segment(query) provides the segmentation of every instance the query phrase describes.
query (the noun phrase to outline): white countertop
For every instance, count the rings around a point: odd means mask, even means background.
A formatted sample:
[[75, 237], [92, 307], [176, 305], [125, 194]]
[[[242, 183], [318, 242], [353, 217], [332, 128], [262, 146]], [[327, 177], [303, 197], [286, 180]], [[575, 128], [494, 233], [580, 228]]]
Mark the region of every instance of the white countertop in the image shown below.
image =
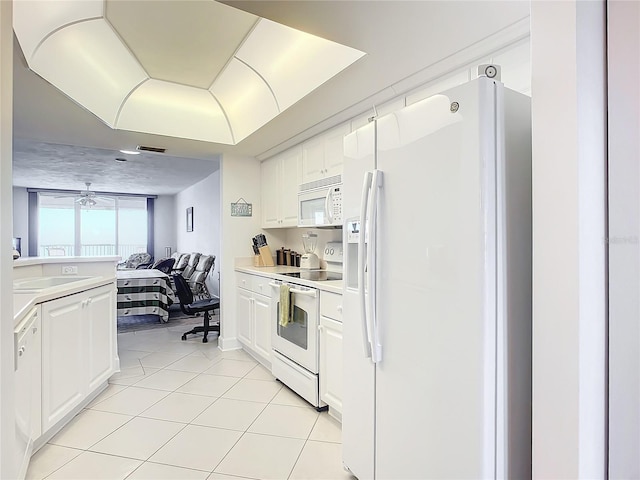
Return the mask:
[[92, 257], [80, 256], [53, 256], [51, 257], [25, 257], [14, 260], [13, 264], [13, 268], [32, 265], [51, 264], [76, 263], [110, 262], [116, 263], [121, 261], [121, 256], [96, 256]]
[[291, 277], [283, 275], [285, 273], [300, 272], [302, 269], [298, 267], [287, 266], [257, 267], [246, 265], [236, 265], [235, 270], [244, 273], [272, 278], [313, 288], [338, 294], [342, 294], [343, 280], [314, 281]]

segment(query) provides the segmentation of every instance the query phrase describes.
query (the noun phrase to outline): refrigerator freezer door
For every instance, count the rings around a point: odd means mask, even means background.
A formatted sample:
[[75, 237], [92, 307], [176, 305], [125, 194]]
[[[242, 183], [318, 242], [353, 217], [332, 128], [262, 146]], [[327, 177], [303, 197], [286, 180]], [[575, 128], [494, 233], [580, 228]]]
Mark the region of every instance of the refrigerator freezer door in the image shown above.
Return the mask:
[[[378, 311], [384, 355], [376, 367], [376, 458], [375, 477], [379, 479], [474, 478], [495, 478], [495, 285], [489, 285], [495, 276], [495, 184], [495, 157], [490, 155], [496, 143], [495, 136], [485, 132], [495, 124], [484, 125], [483, 108], [493, 112], [494, 102], [488, 82], [472, 82], [447, 92], [449, 101], [413, 105], [396, 113], [397, 143], [377, 154], [378, 167], [384, 174], [384, 187], [380, 192], [378, 240]], [[433, 108], [437, 110], [425, 116], [443, 118], [442, 127], [431, 126], [427, 136], [415, 135], [419, 127], [411, 118], [424, 116], [418, 108]], [[410, 242], [412, 238], [421, 238], [421, 249]], [[450, 102], [459, 102], [457, 113], [449, 108]], [[393, 252], [411, 252], [410, 260]], [[379, 130], [377, 138], [384, 138], [385, 130]], [[345, 375], [345, 387], [352, 378]]]
[[363, 264], [365, 251], [360, 243], [364, 243], [364, 222], [360, 222], [363, 179], [372, 177], [370, 173], [375, 167], [375, 143], [374, 124], [371, 123], [345, 137], [345, 158], [343, 170], [343, 206], [344, 218], [348, 218], [344, 230], [344, 264], [343, 315], [343, 374], [345, 379], [350, 379], [343, 384], [343, 406], [342, 415], [343, 463], [355, 476], [362, 480], [374, 478], [375, 376], [375, 368], [369, 357], [370, 353], [369, 341], [362, 318], [363, 304], [359, 289], [365, 287], [365, 274], [358, 268], [360, 251], [363, 256], [359, 261]]

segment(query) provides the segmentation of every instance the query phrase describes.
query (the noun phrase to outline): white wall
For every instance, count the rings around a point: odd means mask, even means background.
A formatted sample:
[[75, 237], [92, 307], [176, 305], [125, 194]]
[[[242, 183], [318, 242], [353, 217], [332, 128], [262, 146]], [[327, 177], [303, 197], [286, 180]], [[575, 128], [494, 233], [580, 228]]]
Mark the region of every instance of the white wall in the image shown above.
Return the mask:
[[573, 478], [605, 478], [605, 299], [605, 251], [603, 241], [605, 234], [605, 171], [606, 159], [604, 21], [604, 1], [573, 1], [531, 2], [533, 181], [533, 476], [540, 479]]
[[640, 267], [640, 141], [638, 136], [640, 125], [640, 2], [608, 1], [609, 121], [609, 232], [608, 237], [609, 261], [609, 479], [640, 478], [640, 323]]
[[12, 9], [12, 2], [0, 1], [0, 321], [0, 478], [15, 478], [16, 458], [14, 451], [15, 432], [14, 425], [14, 388], [13, 365], [13, 313], [11, 240], [13, 227], [12, 222], [12, 138], [13, 56]]
[[170, 247], [172, 252], [175, 252], [177, 247], [177, 228], [176, 217], [175, 196], [163, 195], [157, 197], [154, 201], [154, 250], [153, 255], [156, 260], [166, 257], [165, 247]]
[[[260, 209], [261, 190], [260, 185], [260, 162], [252, 157], [243, 157], [231, 155], [224, 155], [221, 161], [222, 208], [221, 227], [224, 234], [221, 240], [221, 257], [219, 262], [221, 275], [221, 333], [219, 345], [222, 350], [240, 348], [240, 344], [237, 339], [236, 310], [236, 285], [234, 267], [235, 257], [249, 257], [253, 255], [251, 238], [262, 231], [260, 227], [261, 214]], [[252, 217], [231, 217], [230, 204], [237, 201], [241, 197], [253, 205]], [[275, 241], [268, 239], [269, 245], [275, 245]]]
[[[207, 279], [207, 286], [212, 294], [219, 295], [219, 278], [221, 254], [220, 247], [221, 228], [220, 215], [220, 198], [221, 194], [220, 177], [219, 169], [208, 177], [179, 193], [175, 197], [175, 215], [176, 247], [178, 252], [198, 252], [204, 254], [211, 254], [216, 256], [215, 269]], [[193, 207], [193, 232], [186, 232], [186, 211], [187, 207]]]
[[28, 194], [27, 189], [22, 187], [13, 187], [13, 237], [21, 237], [22, 252], [22, 256], [28, 256], [29, 234], [28, 222], [29, 224]]

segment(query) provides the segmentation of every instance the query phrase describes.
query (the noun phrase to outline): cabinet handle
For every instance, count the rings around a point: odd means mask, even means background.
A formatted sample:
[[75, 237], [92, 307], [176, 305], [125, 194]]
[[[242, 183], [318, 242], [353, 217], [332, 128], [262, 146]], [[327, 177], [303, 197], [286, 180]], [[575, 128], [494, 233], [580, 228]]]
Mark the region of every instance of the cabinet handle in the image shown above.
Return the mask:
[[342, 305], [339, 305], [336, 307], [338, 312], [342, 313], [343, 308]]
[[18, 351], [18, 355], [21, 356], [23, 355], [26, 349], [25, 346], [21, 346]]
[[33, 334], [37, 333], [38, 329], [37, 327], [33, 327], [32, 332]]

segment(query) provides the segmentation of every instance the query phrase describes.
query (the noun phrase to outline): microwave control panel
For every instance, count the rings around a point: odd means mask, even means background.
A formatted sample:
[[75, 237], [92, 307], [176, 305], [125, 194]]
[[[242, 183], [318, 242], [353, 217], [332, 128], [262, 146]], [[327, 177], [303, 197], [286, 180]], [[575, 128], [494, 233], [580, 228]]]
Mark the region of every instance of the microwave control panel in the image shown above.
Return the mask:
[[331, 214], [334, 224], [337, 223], [341, 224], [342, 220], [342, 196], [341, 185], [333, 188], [331, 193], [332, 199]]

